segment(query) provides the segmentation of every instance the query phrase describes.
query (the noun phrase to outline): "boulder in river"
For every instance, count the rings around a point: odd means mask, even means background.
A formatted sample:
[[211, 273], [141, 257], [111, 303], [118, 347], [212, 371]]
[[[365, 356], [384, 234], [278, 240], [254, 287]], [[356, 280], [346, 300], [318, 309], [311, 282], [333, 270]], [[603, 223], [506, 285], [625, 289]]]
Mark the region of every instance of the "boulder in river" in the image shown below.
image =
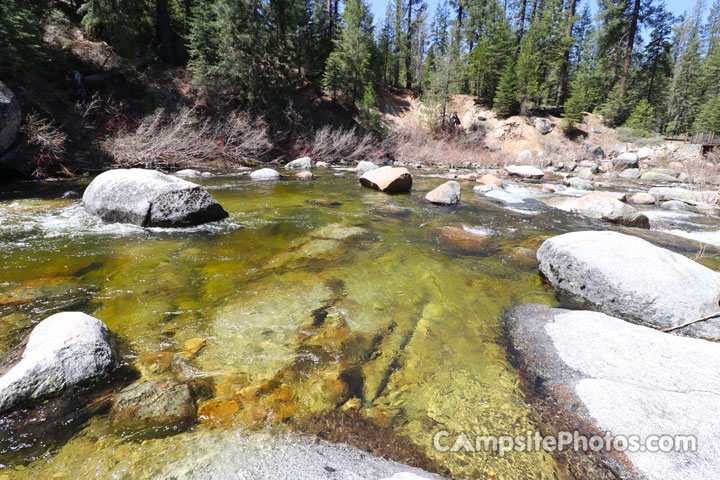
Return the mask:
[[166, 380], [164, 381], [141, 381], [131, 384], [116, 395], [110, 412], [113, 425], [119, 428], [127, 429], [158, 428], [181, 430], [195, 422], [196, 416], [196, 405], [190, 387], [185, 383]]
[[372, 162], [368, 161], [360, 161], [357, 165], [355, 169], [356, 172], [360, 173], [364, 173], [368, 171], [380, 168], [379, 166]]
[[703, 197], [702, 193], [679, 187], [654, 187], [649, 189], [648, 193], [654, 196], [657, 201], [676, 200], [690, 201], [693, 202], [702, 201]]
[[385, 166], [380, 168], [374, 169], [366, 172], [361, 176], [360, 181], [361, 185], [388, 193], [402, 193], [409, 192], [412, 186], [412, 177], [406, 168], [402, 167], [397, 167]]
[[20, 129], [21, 121], [21, 112], [19, 104], [14, 94], [5, 84], [0, 81], [0, 154], [8, 150], [15, 141]]
[[627, 152], [619, 155], [615, 158], [614, 163], [615, 167], [619, 170], [624, 170], [630, 168], [639, 168], [638, 157], [635, 153]]
[[293, 169], [308, 170], [312, 168], [312, 162], [310, 157], [302, 157], [291, 161], [286, 164], [284, 168], [289, 169]]
[[478, 183], [499, 188], [503, 188], [503, 185], [501, 181], [497, 176], [490, 174], [485, 174], [477, 180]]
[[251, 173], [250, 176], [251, 179], [257, 181], [269, 181], [276, 180], [280, 179], [280, 174], [276, 170], [269, 168], [262, 168]]
[[570, 187], [580, 190], [593, 190], [593, 186], [591, 182], [584, 178], [578, 177], [574, 177], [566, 179], [565, 183]]
[[[604, 451], [594, 453], [589, 448], [582, 454], [615, 473], [610, 478], [657, 480], [720, 478], [720, 418], [717, 414], [717, 406], [720, 402], [720, 344], [703, 340], [674, 336], [595, 312], [554, 309], [541, 305], [519, 305], [506, 314], [507, 330], [520, 367], [536, 390], [532, 400], [555, 431], [575, 432], [588, 438], [609, 432], [612, 438], [638, 436], [642, 446], [649, 435], [694, 435], [697, 449], [683, 451], [679, 443], [672, 448], [659, 451]], [[658, 447], [648, 442], [647, 447]]]
[[295, 178], [302, 180], [309, 180], [313, 178], [313, 176], [312, 172], [308, 171], [302, 171], [296, 174], [295, 173]]
[[147, 227], [186, 227], [224, 219], [229, 215], [222, 207], [203, 187], [179, 178], [152, 170], [134, 169], [117, 169], [107, 171], [97, 176], [86, 189], [83, 195], [83, 206], [88, 213], [110, 222], [130, 223]]
[[509, 165], [504, 167], [505, 171], [510, 175], [519, 177], [527, 179], [540, 179], [544, 176], [544, 172], [536, 167], [529, 165]]
[[629, 203], [641, 205], [650, 205], [655, 203], [655, 197], [648, 193], [643, 192], [639, 192], [632, 195], [628, 200]]
[[176, 172], [175, 173], [176, 176], [182, 178], [198, 178], [203, 177], [203, 173], [197, 170], [191, 169], [183, 169]]
[[110, 340], [110, 331], [102, 321], [80, 312], [62, 312], [48, 317], [37, 325], [30, 334], [20, 360], [11, 367], [0, 379], [0, 412], [4, 412], [60, 394], [76, 387], [87, 385], [108, 375], [115, 365], [117, 357]]
[[461, 188], [459, 183], [455, 181], [448, 181], [429, 192], [424, 198], [431, 203], [447, 205], [452, 205], [456, 204], [460, 201], [461, 193]]
[[559, 209], [585, 216], [604, 220], [630, 227], [645, 228], [649, 228], [649, 219], [644, 215], [640, 213], [633, 207], [622, 202], [612, 195], [604, 193], [593, 193], [578, 198], [566, 197], [557, 197], [549, 199], [546, 203], [551, 206]]
[[642, 174], [640, 179], [646, 181], [658, 182], [667, 183], [678, 182], [678, 180], [675, 176], [669, 175], [665, 173], [653, 171], [649, 171]]
[[455, 249], [468, 253], [480, 253], [486, 251], [487, 244], [491, 240], [491, 236], [485, 231], [463, 225], [458, 226], [443, 226], [437, 228], [438, 237], [441, 242]]
[[629, 168], [622, 170], [619, 174], [620, 178], [632, 180], [640, 178], [642, 174], [639, 168]]
[[[578, 298], [606, 313], [636, 323], [659, 328], [671, 327], [718, 312], [720, 297], [720, 274], [684, 256], [656, 246], [638, 237], [609, 231], [584, 231], [564, 234], [546, 240], [537, 252], [540, 270], [551, 285], [561, 292]], [[677, 330], [679, 334], [717, 340], [720, 336], [720, 319], [712, 319]]]

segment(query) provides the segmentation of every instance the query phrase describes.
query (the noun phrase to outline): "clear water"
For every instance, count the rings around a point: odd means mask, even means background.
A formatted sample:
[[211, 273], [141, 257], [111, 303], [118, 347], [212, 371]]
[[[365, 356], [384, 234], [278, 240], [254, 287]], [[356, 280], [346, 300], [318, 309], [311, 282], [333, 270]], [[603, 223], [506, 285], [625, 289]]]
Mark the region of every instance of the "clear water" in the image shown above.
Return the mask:
[[[545, 238], [570, 230], [609, 227], [560, 212], [511, 211], [472, 194], [472, 184], [463, 184], [461, 206], [440, 208], [423, 202], [424, 193], [444, 180], [415, 171], [413, 194], [391, 196], [360, 187], [353, 172], [317, 171], [315, 180], [253, 183], [242, 177], [217, 177], [201, 181], [230, 214], [229, 220], [196, 228], [165, 230], [104, 223], [85, 215], [77, 195], [62, 199], [64, 192], [82, 192], [82, 183], [37, 183], [7, 187], [0, 196], [0, 356], [16, 346], [40, 320], [57, 311], [79, 310], [102, 319], [125, 342], [124, 360], [146, 378], [169, 378], [199, 382], [207, 387], [205, 418], [187, 432], [161, 436], [138, 436], [114, 429], [107, 413], [96, 414], [61, 437], [30, 432], [0, 452], [0, 478], [152, 478], [206, 457], [213, 444], [240, 435], [290, 428], [302, 432], [315, 419], [352, 408], [381, 434], [405, 438], [452, 478], [569, 478], [566, 469], [547, 453], [442, 453], [432, 448], [434, 432], [517, 435], [536, 429], [538, 420], [529, 406], [507, 347], [502, 320], [503, 310], [521, 301], [559, 305], [555, 294], [539, 277], [533, 253]], [[195, 354], [187, 350], [194, 339], [204, 339], [204, 347]], [[230, 453], [215, 451], [216, 463], [228, 461]]]

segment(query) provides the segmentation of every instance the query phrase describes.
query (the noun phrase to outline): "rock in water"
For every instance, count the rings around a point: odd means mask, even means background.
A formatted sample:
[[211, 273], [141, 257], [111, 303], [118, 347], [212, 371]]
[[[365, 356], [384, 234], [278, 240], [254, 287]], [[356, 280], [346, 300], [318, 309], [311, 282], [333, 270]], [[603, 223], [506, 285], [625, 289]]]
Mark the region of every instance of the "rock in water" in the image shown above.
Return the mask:
[[538, 389], [536, 401], [548, 414], [546, 420], [552, 423], [553, 429], [575, 431], [587, 437], [608, 432], [615, 436], [639, 435], [644, 442], [646, 435], [695, 435], [697, 442], [695, 451], [639, 451], [587, 453], [595, 461], [612, 470], [615, 478], [659, 480], [672, 479], [707, 479], [720, 477], [720, 418], [717, 414], [717, 406], [720, 402], [720, 344], [666, 334], [596, 312], [553, 309], [539, 305], [520, 305], [510, 311], [506, 318], [511, 344], [516, 352], [520, 367]]
[[604, 220], [630, 227], [645, 228], [650, 228], [649, 220], [646, 216], [636, 211], [635, 208], [620, 201], [612, 195], [604, 193], [596, 193], [583, 196], [579, 198], [558, 197], [549, 199], [546, 203], [553, 207], [585, 216]]
[[647, 193], [643, 192], [639, 192], [631, 196], [628, 201], [633, 204], [646, 205], [655, 204], [655, 197]]
[[[580, 298], [604, 312], [632, 322], [658, 328], [671, 327], [718, 312], [720, 297], [720, 274], [688, 258], [657, 246], [637, 237], [609, 231], [584, 231], [564, 234], [546, 240], [537, 252], [540, 270], [553, 287], [562, 292]], [[710, 339], [720, 339], [720, 319], [701, 322], [679, 330], [679, 334]]]
[[448, 181], [429, 192], [424, 198], [431, 203], [447, 205], [452, 205], [456, 204], [460, 201], [461, 193], [461, 188], [459, 183], [455, 181]]
[[380, 168], [374, 169], [366, 172], [361, 176], [360, 181], [361, 185], [388, 193], [402, 193], [409, 192], [412, 186], [412, 177], [406, 168], [400, 167], [395, 167], [385, 166]]
[[360, 161], [357, 165], [355, 169], [356, 172], [361, 173], [365, 173], [365, 172], [379, 168], [379, 166], [372, 162], [368, 161]]
[[182, 178], [199, 178], [203, 176], [203, 175], [200, 171], [192, 169], [184, 169], [176, 172], [175, 173], [176, 176]]
[[189, 386], [184, 383], [173, 381], [139, 381], [127, 387], [117, 394], [111, 409], [112, 424], [121, 428], [133, 429], [144, 428], [169, 428], [177, 430], [186, 428], [195, 422], [196, 412], [196, 405]]
[[537, 168], [530, 165], [509, 165], [504, 167], [505, 171], [510, 175], [528, 179], [540, 179], [544, 176], [544, 172]]
[[269, 168], [264, 168], [259, 170], [251, 172], [250, 177], [251, 179], [257, 181], [262, 181], [277, 180], [280, 178], [280, 174], [276, 170]]
[[131, 169], [118, 169], [104, 172], [96, 177], [86, 189], [83, 195], [83, 206], [88, 213], [109, 222], [130, 223], [146, 227], [186, 227], [224, 219], [229, 215], [218, 202], [214, 200], [204, 187], [173, 176], [166, 175], [155, 170]]
[[80, 312], [63, 312], [51, 316], [39, 323], [31, 332], [21, 359], [0, 378], [0, 413], [59, 394], [77, 386], [86, 385], [107, 375], [115, 365], [116, 355], [110, 343], [110, 333], [106, 325], [98, 319]]
[[310, 170], [312, 167], [312, 162], [310, 157], [301, 157], [290, 162], [285, 165], [285, 169], [291, 169]]
[[14, 94], [5, 84], [0, 81], [0, 153], [6, 152], [14, 142], [20, 129], [21, 121], [21, 113], [19, 104]]
[[503, 185], [501, 181], [497, 176], [490, 174], [485, 174], [477, 180], [478, 183], [499, 188], [503, 188]]

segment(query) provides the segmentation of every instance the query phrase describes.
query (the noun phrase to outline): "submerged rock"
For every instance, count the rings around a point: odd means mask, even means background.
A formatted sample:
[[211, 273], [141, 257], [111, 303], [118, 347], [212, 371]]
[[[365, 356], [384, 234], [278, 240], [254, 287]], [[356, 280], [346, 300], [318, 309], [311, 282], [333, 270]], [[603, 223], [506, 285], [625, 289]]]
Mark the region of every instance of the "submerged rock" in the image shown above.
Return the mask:
[[484, 232], [480, 231], [464, 226], [444, 226], [437, 228], [438, 238], [443, 242], [453, 247], [468, 253], [474, 253], [483, 252], [491, 237]]
[[537, 168], [530, 165], [509, 165], [504, 167], [505, 171], [510, 175], [528, 179], [541, 179], [544, 175], [543, 171]]
[[276, 170], [269, 168], [264, 168], [259, 170], [253, 171], [250, 175], [250, 179], [257, 181], [266, 181], [277, 180], [280, 178], [280, 174]]
[[110, 412], [113, 425], [125, 429], [160, 428], [176, 430], [183, 430], [195, 422], [196, 406], [190, 387], [184, 383], [173, 381], [141, 381], [128, 386], [116, 395]]
[[[661, 328], [675, 326], [717, 312], [720, 299], [720, 274], [686, 257], [656, 246], [640, 238], [611, 231], [585, 231], [564, 234], [546, 240], [537, 252], [540, 270], [553, 287], [564, 293], [577, 297], [606, 313], [640, 324]], [[720, 320], [709, 320], [678, 330], [679, 334], [710, 339], [720, 339]]]
[[205, 188], [182, 179], [152, 170], [134, 169], [118, 169], [104, 172], [96, 177], [86, 189], [83, 195], [83, 206], [88, 213], [99, 217], [105, 221], [127, 223], [148, 227], [178, 227], [191, 226], [223, 219], [229, 215], [216, 200], [215, 201]]
[[30, 334], [21, 359], [0, 378], [0, 412], [7, 411], [57, 395], [76, 387], [89, 384], [108, 375], [116, 364], [116, 354], [110, 342], [110, 332], [104, 323], [95, 318], [80, 312], [63, 312], [51, 316], [39, 323]]
[[540, 305], [519, 305], [505, 316], [511, 342], [522, 369], [537, 388], [537, 402], [554, 429], [575, 431], [588, 437], [610, 431], [614, 437], [636, 435], [644, 442], [648, 435], [695, 435], [697, 451], [640, 451], [585, 453], [612, 470], [616, 478], [641, 478], [652, 480], [691, 478], [717, 478], [720, 474], [720, 420], [716, 413], [720, 398], [720, 344], [669, 335], [596, 312], [553, 309]]
[[402, 193], [409, 192], [412, 186], [412, 177], [406, 168], [385, 166], [365, 172], [360, 179], [361, 185], [388, 193]]
[[620, 201], [612, 195], [601, 193], [593, 193], [578, 198], [558, 197], [547, 200], [547, 204], [553, 207], [570, 212], [593, 218], [601, 219], [626, 226], [641, 228], [649, 228], [649, 219], [644, 215], [638, 212], [631, 206]]
[[312, 162], [310, 157], [302, 157], [291, 161], [286, 164], [284, 168], [289, 169], [293, 169], [308, 170], [312, 168]]
[[452, 205], [456, 204], [460, 201], [461, 193], [460, 183], [454, 181], [448, 181], [429, 192], [424, 198], [431, 203], [447, 205]]
[[313, 178], [313, 174], [309, 171], [304, 171], [297, 173], [294, 177], [301, 180], [309, 180]]

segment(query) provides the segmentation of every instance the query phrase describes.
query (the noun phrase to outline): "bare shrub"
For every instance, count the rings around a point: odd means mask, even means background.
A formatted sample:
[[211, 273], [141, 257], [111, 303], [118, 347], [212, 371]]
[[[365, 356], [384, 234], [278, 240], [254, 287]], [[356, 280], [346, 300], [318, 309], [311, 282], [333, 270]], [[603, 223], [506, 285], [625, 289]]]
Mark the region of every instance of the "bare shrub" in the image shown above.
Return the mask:
[[373, 160], [380, 161], [384, 160], [385, 154], [373, 135], [368, 133], [362, 134], [356, 129], [336, 129], [326, 126], [317, 130], [312, 134], [312, 138], [308, 153], [316, 160], [331, 163], [338, 161], [354, 162], [362, 160]]
[[43, 176], [60, 169], [66, 170], [61, 162], [65, 156], [66, 151], [67, 135], [51, 121], [43, 118], [34, 112], [25, 116], [21, 130], [25, 134], [31, 153], [31, 163], [35, 165], [36, 169], [34, 173], [35, 176]]
[[105, 147], [113, 156], [117, 165], [125, 167], [139, 166], [150, 167], [201, 167], [209, 162], [244, 163], [259, 160], [272, 149], [267, 126], [261, 119], [255, 119], [245, 112], [234, 112], [223, 122], [208, 118], [203, 118], [193, 109], [183, 109], [179, 113], [168, 115], [162, 109], [145, 118], [133, 132], [123, 134], [105, 141]]

